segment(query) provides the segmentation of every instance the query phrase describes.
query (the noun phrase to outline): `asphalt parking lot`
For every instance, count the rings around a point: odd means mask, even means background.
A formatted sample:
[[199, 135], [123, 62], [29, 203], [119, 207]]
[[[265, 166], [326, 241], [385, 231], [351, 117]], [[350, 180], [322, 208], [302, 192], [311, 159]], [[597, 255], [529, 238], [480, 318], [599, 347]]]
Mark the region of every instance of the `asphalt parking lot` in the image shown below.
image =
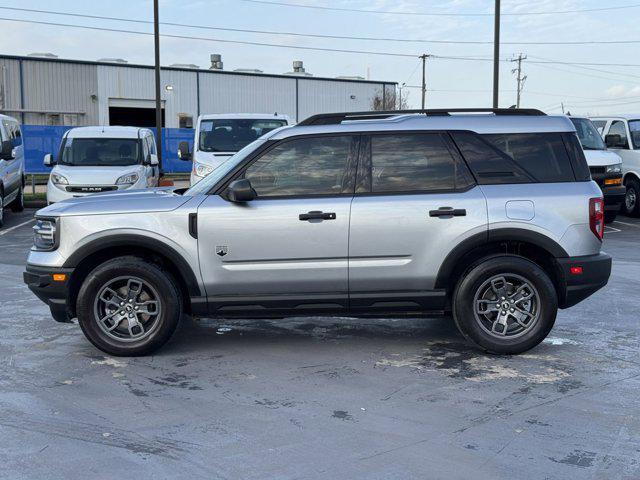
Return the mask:
[[622, 217], [607, 230], [604, 249], [614, 256], [613, 275], [607, 288], [570, 310], [561, 311], [549, 339], [531, 352], [515, 357], [486, 356], [468, 348], [449, 319], [402, 320], [308, 319], [224, 321], [185, 319], [176, 337], [155, 356], [128, 359], [106, 357], [86, 341], [76, 325], [55, 324], [44, 305], [22, 284], [22, 271], [31, 242], [32, 210], [19, 215], [8, 213], [0, 236], [0, 478], [59, 478], [356, 479], [589, 479], [640, 478], [640, 361], [638, 357], [640, 334], [640, 220]]

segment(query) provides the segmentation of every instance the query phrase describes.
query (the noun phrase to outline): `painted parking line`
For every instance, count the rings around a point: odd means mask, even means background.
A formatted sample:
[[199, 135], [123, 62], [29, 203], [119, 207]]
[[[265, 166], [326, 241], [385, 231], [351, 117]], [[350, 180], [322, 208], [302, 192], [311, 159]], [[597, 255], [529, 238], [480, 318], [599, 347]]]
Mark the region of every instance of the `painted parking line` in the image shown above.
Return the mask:
[[605, 228], [604, 232], [607, 233], [616, 233], [621, 231], [621, 230], [614, 227], [609, 226], [611, 225], [606, 225]]
[[5, 230], [1, 230], [0, 232], [0, 236], [2, 236], [10, 232], [35, 221], [33, 218], [29, 220], [9, 228]]
[[615, 219], [613, 223], [617, 223], [628, 226], [632, 226], [638, 228], [640, 228], [640, 224], [635, 224], [631, 223], [623, 222], [616, 220]]

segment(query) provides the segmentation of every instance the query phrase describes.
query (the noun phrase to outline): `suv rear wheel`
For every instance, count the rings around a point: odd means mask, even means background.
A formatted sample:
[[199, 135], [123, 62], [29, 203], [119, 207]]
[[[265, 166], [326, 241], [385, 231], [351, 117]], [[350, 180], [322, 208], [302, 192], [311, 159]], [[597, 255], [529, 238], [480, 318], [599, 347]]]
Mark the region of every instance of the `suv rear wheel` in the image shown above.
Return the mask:
[[472, 266], [458, 283], [453, 296], [453, 315], [457, 327], [466, 338], [480, 348], [491, 353], [504, 354], [515, 354], [524, 352], [539, 344], [548, 334], [554, 325], [557, 312], [557, 295], [553, 284], [546, 272], [536, 264], [522, 257], [510, 256], [500, 256], [481, 260]]
[[178, 324], [182, 311], [181, 296], [173, 278], [159, 267], [136, 257], [121, 257], [103, 263], [90, 272], [80, 288], [76, 306], [78, 320], [84, 334], [97, 348], [109, 354], [119, 356], [135, 356], [149, 354], [162, 346], [170, 339]]

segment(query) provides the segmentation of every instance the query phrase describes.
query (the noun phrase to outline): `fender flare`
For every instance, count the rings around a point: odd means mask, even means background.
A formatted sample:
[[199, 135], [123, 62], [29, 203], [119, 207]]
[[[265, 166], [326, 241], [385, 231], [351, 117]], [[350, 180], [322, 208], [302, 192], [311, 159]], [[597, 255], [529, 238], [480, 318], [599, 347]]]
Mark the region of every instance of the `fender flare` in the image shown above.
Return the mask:
[[134, 234], [117, 234], [107, 238], [102, 238], [96, 239], [84, 245], [74, 252], [65, 262], [63, 268], [74, 268], [91, 255], [103, 250], [115, 247], [142, 247], [165, 257], [176, 267], [187, 287], [190, 297], [197, 297], [202, 295], [200, 287], [196, 276], [189, 264], [180, 253], [173, 248], [156, 239]]
[[569, 256], [565, 249], [554, 240], [540, 233], [534, 231], [514, 228], [500, 228], [476, 234], [464, 240], [449, 252], [442, 263], [436, 277], [435, 288], [447, 288], [450, 278], [454, 271], [460, 259], [477, 247], [491, 243], [506, 241], [519, 241], [528, 243], [536, 246], [546, 251], [552, 256], [556, 258], [565, 258]]

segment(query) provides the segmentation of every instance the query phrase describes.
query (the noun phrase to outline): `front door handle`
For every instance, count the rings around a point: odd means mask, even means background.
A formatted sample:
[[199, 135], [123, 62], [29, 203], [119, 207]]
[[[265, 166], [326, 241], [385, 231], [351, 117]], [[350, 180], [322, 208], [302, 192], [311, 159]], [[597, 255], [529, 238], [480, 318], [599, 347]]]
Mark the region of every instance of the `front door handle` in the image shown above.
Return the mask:
[[313, 211], [309, 211], [311, 212], [300, 214], [298, 219], [302, 221], [319, 220], [332, 220], [336, 219], [336, 213], [331, 212]]
[[466, 209], [455, 209], [451, 207], [441, 207], [436, 210], [429, 210], [429, 217], [443, 217], [462, 216], [466, 216]]

